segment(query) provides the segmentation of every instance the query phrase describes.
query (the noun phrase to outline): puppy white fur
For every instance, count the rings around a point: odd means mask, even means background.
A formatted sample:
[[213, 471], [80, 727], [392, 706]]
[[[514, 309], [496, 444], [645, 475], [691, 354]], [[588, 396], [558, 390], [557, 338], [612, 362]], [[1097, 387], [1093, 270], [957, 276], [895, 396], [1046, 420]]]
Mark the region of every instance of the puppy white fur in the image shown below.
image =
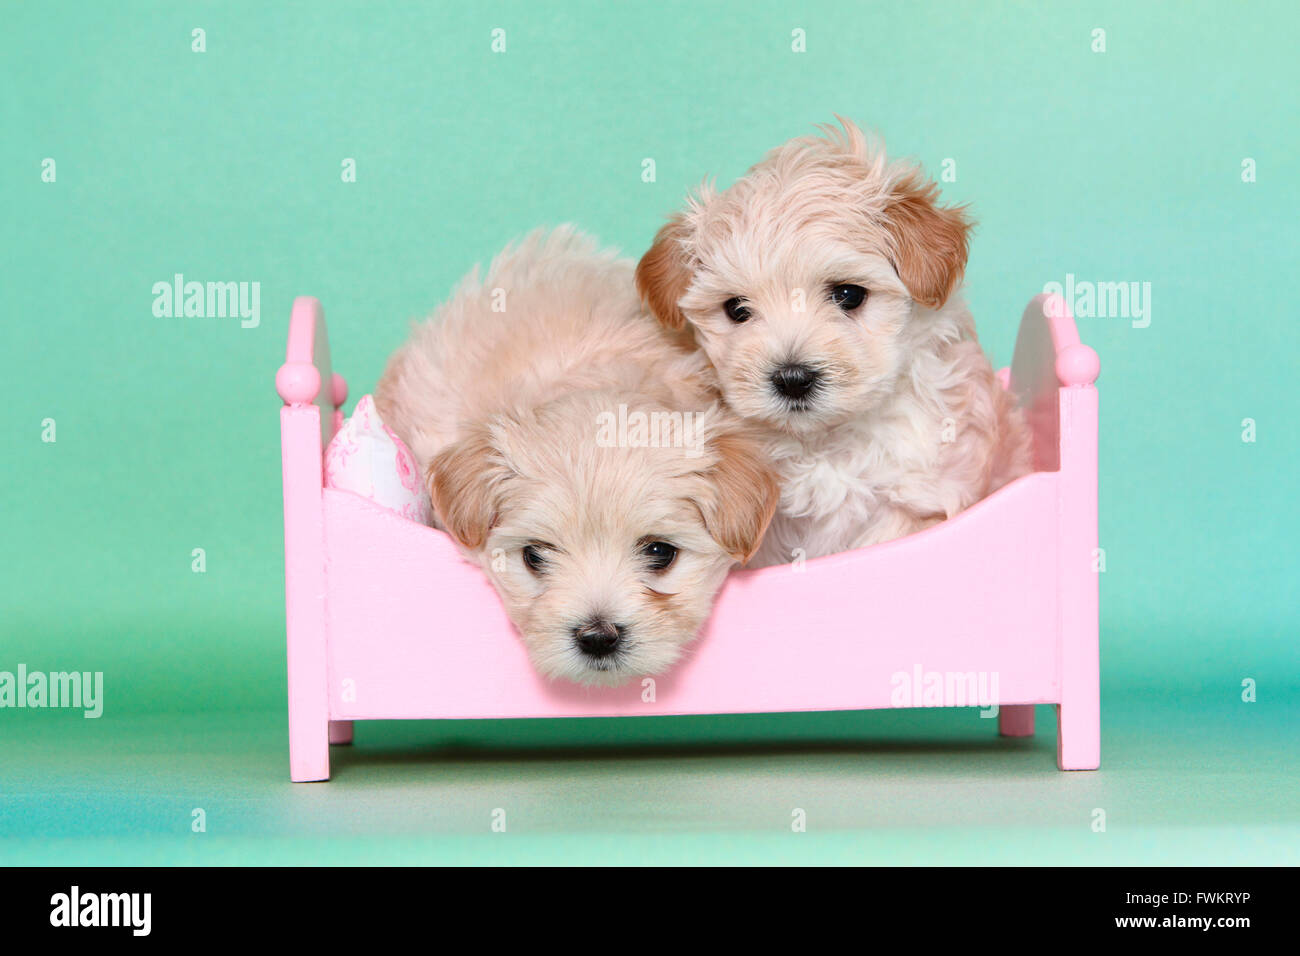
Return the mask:
[[822, 127], [823, 136], [795, 139], [776, 149], [720, 195], [706, 185], [662, 230], [637, 268], [637, 285], [649, 307], [669, 329], [690, 328], [714, 367], [727, 405], [761, 430], [781, 477], [781, 503], [754, 563], [757, 567], [862, 547], [916, 532], [955, 514], [1031, 468], [1029, 434], [1012, 397], [1002, 389], [976, 338], [974, 321], [957, 289], [966, 264], [969, 224], [964, 209], [938, 206], [937, 187], [913, 166], [890, 161], [850, 122], [841, 129]]
[[[379, 412], [425, 468], [437, 522], [484, 571], [499, 593], [538, 670], [548, 676], [606, 685], [667, 669], [698, 630], [729, 567], [754, 553], [777, 504], [776, 479], [757, 442], [717, 400], [706, 361], [644, 311], [634, 287], [632, 263], [598, 251], [594, 242], [565, 227], [549, 235], [535, 233], [497, 257], [482, 280], [471, 273], [431, 320], [415, 327], [408, 342], [393, 355], [375, 393]], [[652, 435], [630, 431], [617, 438], [602, 424], [619, 415], [621, 405], [627, 417], [692, 413]]]

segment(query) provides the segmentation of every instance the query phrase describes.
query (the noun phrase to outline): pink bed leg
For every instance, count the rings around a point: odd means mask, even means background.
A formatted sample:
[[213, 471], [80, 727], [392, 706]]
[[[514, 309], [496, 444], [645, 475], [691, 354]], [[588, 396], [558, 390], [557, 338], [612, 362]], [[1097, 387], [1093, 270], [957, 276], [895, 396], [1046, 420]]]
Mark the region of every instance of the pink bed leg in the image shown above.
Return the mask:
[[282, 409], [282, 438], [284, 462], [286, 595], [290, 776], [295, 783], [329, 779], [327, 676], [325, 646], [323, 524], [321, 493], [320, 434], [318, 408], [295, 406]]
[[334, 745], [349, 745], [353, 743], [353, 722], [344, 720], [329, 720], [329, 744]]
[[1034, 705], [1004, 705], [999, 708], [998, 725], [1000, 735], [1010, 737], [1028, 737], [1034, 735], [1035, 727], [1035, 710]]
[[1058, 714], [1058, 765], [1061, 770], [1088, 770], [1100, 767], [1099, 611], [1097, 492], [1098, 392], [1093, 386], [1099, 366], [1095, 352], [1083, 344], [1071, 344], [1058, 352], [1056, 367], [1062, 387], [1060, 394], [1061, 438], [1061, 537], [1060, 544], [1061, 684]]

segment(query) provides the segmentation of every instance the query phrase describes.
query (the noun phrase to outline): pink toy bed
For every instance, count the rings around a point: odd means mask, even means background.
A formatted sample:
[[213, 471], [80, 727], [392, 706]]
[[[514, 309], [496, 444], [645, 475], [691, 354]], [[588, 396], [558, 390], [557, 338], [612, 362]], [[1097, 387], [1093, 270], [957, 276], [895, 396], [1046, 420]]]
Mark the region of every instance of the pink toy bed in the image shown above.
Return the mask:
[[408, 718], [516, 718], [822, 711], [918, 706], [999, 706], [998, 726], [1004, 736], [1032, 735], [1035, 704], [1056, 704], [1060, 769], [1096, 769], [1100, 755], [1097, 503], [1098, 357], [1080, 338], [1061, 297], [1039, 295], [1023, 313], [1012, 366], [999, 374], [1026, 409], [1034, 433], [1036, 470], [941, 525], [897, 541], [793, 565], [732, 572], [701, 635], [672, 672], [609, 690], [550, 682], [536, 675], [487, 578], [461, 558], [446, 534], [402, 517], [357, 494], [324, 486], [322, 452], [341, 422], [347, 385], [332, 372], [322, 308], [316, 298], [297, 298], [291, 315], [286, 362], [275, 375], [281, 410], [284, 495], [290, 766], [294, 782], [329, 779], [329, 744], [351, 742], [353, 720]]

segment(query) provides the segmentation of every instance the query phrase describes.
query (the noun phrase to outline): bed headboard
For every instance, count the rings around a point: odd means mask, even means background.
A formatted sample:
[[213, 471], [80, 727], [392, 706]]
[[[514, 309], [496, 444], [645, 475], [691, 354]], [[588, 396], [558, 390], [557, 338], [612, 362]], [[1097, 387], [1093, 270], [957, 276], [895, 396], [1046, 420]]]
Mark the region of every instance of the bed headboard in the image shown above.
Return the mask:
[[[343, 377], [332, 372], [328, 339], [322, 306], [317, 298], [301, 296], [294, 300], [290, 321], [285, 363], [278, 370], [275, 378], [277, 391], [286, 405], [295, 406], [316, 405], [320, 415], [321, 449], [325, 448], [340, 423], [342, 406], [347, 396], [347, 387]], [[329, 383], [329, 388], [322, 388], [322, 383]]]
[[1039, 294], [1030, 302], [1022, 316], [1010, 372], [1009, 386], [1024, 409], [1033, 435], [1034, 468], [1039, 471], [1059, 471], [1061, 466], [1061, 388], [1091, 388], [1099, 372], [1099, 360], [1095, 351], [1080, 341], [1076, 325], [1063, 298], [1059, 295]]

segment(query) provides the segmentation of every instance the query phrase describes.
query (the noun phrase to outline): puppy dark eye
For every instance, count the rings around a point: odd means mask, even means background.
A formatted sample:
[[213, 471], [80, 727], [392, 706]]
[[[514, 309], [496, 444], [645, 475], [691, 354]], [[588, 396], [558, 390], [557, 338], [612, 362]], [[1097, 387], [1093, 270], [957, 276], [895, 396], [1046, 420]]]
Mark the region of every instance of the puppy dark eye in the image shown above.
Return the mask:
[[525, 565], [532, 574], [539, 576], [545, 572], [547, 564], [541, 547], [531, 544], [523, 547], [522, 552], [522, 558]]
[[830, 299], [837, 307], [846, 312], [850, 312], [862, 305], [868, 294], [868, 290], [860, 286], [851, 284], [840, 284], [832, 287], [830, 291]]
[[664, 541], [654, 540], [642, 544], [640, 548], [641, 555], [646, 558], [650, 571], [661, 572], [670, 567], [678, 553], [678, 548]]
[[724, 303], [724, 310], [729, 319], [738, 324], [745, 322], [751, 317], [751, 311], [743, 304], [743, 300], [739, 297], [733, 297]]

